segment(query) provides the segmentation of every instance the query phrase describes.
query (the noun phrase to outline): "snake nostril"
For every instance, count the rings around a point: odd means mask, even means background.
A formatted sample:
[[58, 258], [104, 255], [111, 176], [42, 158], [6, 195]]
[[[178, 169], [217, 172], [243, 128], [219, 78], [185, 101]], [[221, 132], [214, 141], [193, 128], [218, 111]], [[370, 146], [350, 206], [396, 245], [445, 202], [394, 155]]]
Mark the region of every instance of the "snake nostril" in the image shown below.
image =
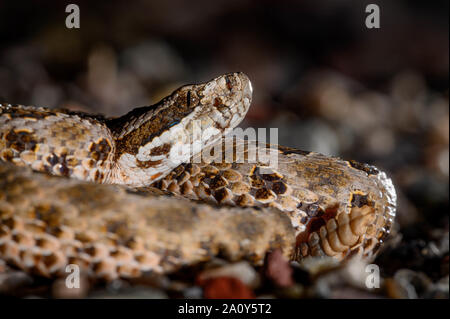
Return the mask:
[[231, 91], [233, 87], [232, 82], [232, 76], [230, 75], [226, 75], [225, 78], [227, 88]]

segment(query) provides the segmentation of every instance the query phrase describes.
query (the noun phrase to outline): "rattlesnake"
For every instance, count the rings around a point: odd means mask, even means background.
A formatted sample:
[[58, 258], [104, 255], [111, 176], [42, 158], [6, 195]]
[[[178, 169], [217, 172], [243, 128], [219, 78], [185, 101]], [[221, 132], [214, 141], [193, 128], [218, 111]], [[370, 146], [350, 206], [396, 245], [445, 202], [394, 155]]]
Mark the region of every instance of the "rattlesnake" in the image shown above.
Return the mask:
[[[165, 272], [219, 255], [230, 260], [246, 259], [259, 264], [268, 251], [279, 248], [289, 259], [298, 260], [311, 256], [332, 256], [340, 260], [356, 255], [373, 258], [389, 232], [395, 215], [396, 201], [395, 189], [386, 174], [372, 166], [290, 148], [237, 139], [230, 142], [225, 137], [245, 116], [251, 102], [252, 88], [249, 78], [243, 73], [229, 73], [202, 84], [183, 86], [154, 106], [138, 108], [121, 117], [112, 119], [73, 111], [0, 104], [0, 254], [0, 258], [18, 268], [47, 277], [62, 276], [68, 264], [77, 264], [90, 275], [108, 279], [140, 276], [144, 271]], [[276, 155], [276, 165], [263, 160], [265, 154]], [[233, 151], [228, 162], [225, 152], [230, 145]], [[262, 156], [252, 163], [253, 154]], [[194, 126], [200, 129], [201, 138]], [[211, 155], [205, 161], [204, 154]]]

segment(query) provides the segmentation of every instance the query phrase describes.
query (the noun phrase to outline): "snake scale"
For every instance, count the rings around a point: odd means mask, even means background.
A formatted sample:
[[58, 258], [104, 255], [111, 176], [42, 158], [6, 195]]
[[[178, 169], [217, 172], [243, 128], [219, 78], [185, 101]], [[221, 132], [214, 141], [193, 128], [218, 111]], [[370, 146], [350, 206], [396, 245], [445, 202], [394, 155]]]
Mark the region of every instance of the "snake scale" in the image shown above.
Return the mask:
[[[310, 256], [331, 256], [340, 260], [356, 255], [373, 259], [388, 234], [395, 216], [396, 194], [391, 181], [385, 173], [370, 165], [280, 146], [235, 139], [229, 144], [224, 136], [240, 123], [250, 107], [252, 96], [251, 82], [244, 73], [230, 73], [201, 84], [183, 86], [153, 106], [137, 108], [117, 119], [77, 112], [0, 103], [0, 258], [15, 267], [46, 277], [63, 276], [68, 264], [77, 264], [91, 276], [109, 280], [119, 277], [137, 277], [146, 272], [166, 272], [216, 256], [232, 260], [245, 259], [260, 265], [268, 251], [279, 248], [287, 258], [298, 261]], [[261, 159], [250, 160], [264, 148], [277, 156], [276, 166]], [[231, 145], [231, 160], [227, 160], [226, 155]], [[201, 154], [210, 154], [207, 161]]]

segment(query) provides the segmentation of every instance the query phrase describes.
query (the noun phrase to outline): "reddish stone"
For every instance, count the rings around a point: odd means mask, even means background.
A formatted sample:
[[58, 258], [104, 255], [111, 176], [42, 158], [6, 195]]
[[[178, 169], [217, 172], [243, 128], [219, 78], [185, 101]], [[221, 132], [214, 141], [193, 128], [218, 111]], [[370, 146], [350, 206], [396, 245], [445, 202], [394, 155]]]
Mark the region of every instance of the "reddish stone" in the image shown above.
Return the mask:
[[265, 273], [266, 277], [270, 279], [274, 284], [280, 287], [288, 287], [294, 284], [292, 277], [293, 271], [288, 261], [284, 256], [281, 251], [282, 250], [277, 249], [267, 255], [265, 265]]
[[204, 291], [204, 297], [210, 299], [247, 299], [254, 298], [253, 292], [244, 284], [238, 279], [233, 277], [226, 277], [217, 277], [208, 279], [203, 281], [202, 284]]

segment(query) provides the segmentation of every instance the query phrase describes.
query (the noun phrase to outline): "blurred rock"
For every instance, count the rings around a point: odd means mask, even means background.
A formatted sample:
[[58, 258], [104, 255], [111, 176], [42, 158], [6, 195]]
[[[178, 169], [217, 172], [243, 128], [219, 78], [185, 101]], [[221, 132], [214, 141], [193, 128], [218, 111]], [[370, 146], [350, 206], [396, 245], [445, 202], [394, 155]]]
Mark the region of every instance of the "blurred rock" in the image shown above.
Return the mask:
[[138, 286], [129, 287], [121, 289], [115, 292], [110, 291], [106, 290], [100, 291], [95, 291], [89, 295], [89, 298], [96, 299], [167, 299], [167, 294], [162, 291], [162, 290], [150, 287], [141, 286], [137, 285]]
[[162, 41], [153, 40], [151, 41], [146, 41], [126, 49], [122, 55], [124, 67], [134, 74], [142, 81], [147, 82], [151, 85], [154, 85], [158, 83], [166, 83], [176, 81], [178, 81], [187, 75], [188, 70], [178, 53], [171, 48], [167, 43]]
[[293, 286], [294, 282], [292, 277], [293, 271], [288, 261], [279, 249], [277, 249], [267, 255], [264, 267], [265, 267], [264, 273], [266, 277], [270, 279], [276, 286], [281, 287], [286, 287]]
[[77, 299], [86, 298], [91, 287], [89, 282], [86, 276], [82, 275], [80, 279], [80, 283], [79, 287], [75, 287], [71, 288], [67, 287], [65, 278], [58, 279], [53, 282], [52, 287], [52, 297], [59, 299]]
[[247, 299], [254, 298], [253, 292], [244, 284], [238, 279], [233, 277], [215, 277], [206, 280], [203, 284], [204, 293], [203, 297], [210, 299]]
[[243, 261], [244, 262], [239, 262], [230, 264], [216, 268], [208, 269], [200, 273], [196, 280], [201, 284], [204, 280], [205, 281], [211, 278], [220, 277], [233, 277], [240, 280], [244, 284], [250, 287], [254, 288], [258, 286], [260, 281], [259, 277], [254, 268], [247, 262]]
[[0, 294], [15, 294], [20, 288], [28, 286], [33, 283], [32, 277], [24, 272], [20, 271], [15, 271], [11, 270], [4, 272], [0, 273]]
[[386, 283], [387, 291], [388, 296], [392, 298], [409, 299], [415, 299], [419, 298], [432, 288], [432, 283], [430, 279], [424, 274], [419, 272], [415, 272], [408, 269], [402, 269], [397, 271], [392, 280], [388, 280]]

